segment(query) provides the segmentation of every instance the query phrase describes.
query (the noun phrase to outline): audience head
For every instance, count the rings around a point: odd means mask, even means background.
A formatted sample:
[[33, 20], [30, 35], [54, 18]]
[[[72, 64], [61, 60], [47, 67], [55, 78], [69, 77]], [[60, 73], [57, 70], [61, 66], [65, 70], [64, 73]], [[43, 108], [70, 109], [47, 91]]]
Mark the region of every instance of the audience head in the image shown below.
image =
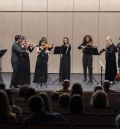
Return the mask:
[[62, 84], [63, 88], [64, 91], [68, 91], [68, 89], [70, 86], [70, 81], [67, 79], [65, 79]]
[[59, 97], [59, 93], [57, 92], [53, 92], [51, 95], [52, 102], [53, 101], [58, 101]]
[[0, 83], [0, 89], [5, 90], [6, 89], [6, 85], [4, 83]]
[[120, 114], [118, 114], [115, 120], [116, 125], [116, 129], [120, 129]]
[[99, 108], [103, 108], [107, 107], [108, 103], [108, 100], [107, 95], [104, 91], [99, 90], [95, 92], [94, 92], [91, 99], [91, 103], [92, 107]]
[[99, 84], [98, 86], [94, 87], [94, 92], [99, 91], [97, 90], [102, 90], [102, 88]]
[[83, 111], [83, 102], [82, 97], [78, 94], [74, 94], [72, 97], [71, 95], [69, 108], [71, 113], [82, 113]]
[[71, 89], [71, 95], [78, 94], [82, 96], [83, 95], [83, 91], [82, 87], [80, 83], [74, 83]]
[[20, 88], [19, 93], [19, 97], [24, 97], [25, 95], [26, 90], [30, 87], [26, 85], [21, 87]]
[[45, 111], [45, 105], [44, 101], [40, 96], [34, 95], [32, 96], [28, 99], [28, 105], [33, 113], [38, 114], [36, 113], [41, 113]]
[[45, 106], [45, 110], [49, 112], [50, 110], [48, 97], [47, 93], [43, 92], [42, 92], [38, 95], [43, 99]]
[[60, 95], [59, 100], [60, 105], [63, 107], [68, 107], [69, 105], [70, 99], [70, 95], [67, 93], [62, 93], [64, 94]]
[[5, 91], [4, 90], [0, 90], [0, 116], [3, 116], [10, 115], [10, 111], [9, 100], [7, 95]]
[[103, 89], [106, 93], [109, 92], [109, 91], [111, 84], [109, 80], [105, 80], [103, 83]]
[[28, 98], [34, 95], [36, 95], [36, 90], [34, 88], [30, 87], [28, 87], [25, 92], [25, 96], [24, 96], [27, 101], [28, 99]]

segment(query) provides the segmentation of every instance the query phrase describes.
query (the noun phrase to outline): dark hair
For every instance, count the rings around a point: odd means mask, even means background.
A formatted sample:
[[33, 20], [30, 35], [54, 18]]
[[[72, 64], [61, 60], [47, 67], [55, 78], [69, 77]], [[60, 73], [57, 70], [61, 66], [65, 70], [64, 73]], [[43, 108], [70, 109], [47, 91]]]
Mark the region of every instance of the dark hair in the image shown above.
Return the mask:
[[74, 83], [71, 89], [71, 95], [78, 94], [82, 96], [83, 95], [83, 91], [82, 87], [80, 83]]
[[21, 39], [21, 35], [15, 35], [15, 41], [17, 41]]
[[4, 83], [0, 83], [0, 89], [1, 89], [5, 90], [6, 89], [6, 85]]
[[48, 42], [47, 41], [46, 37], [42, 37], [39, 42], [39, 45], [37, 46], [41, 46], [42, 42], [44, 41]]
[[90, 41], [88, 41], [93, 43], [93, 40], [91, 36], [89, 35], [85, 35], [83, 39], [83, 43], [87, 43], [86, 39], [88, 36]]
[[59, 100], [60, 105], [63, 107], [68, 107], [69, 105], [70, 99], [70, 95], [66, 93], [62, 93], [64, 94], [60, 95]]
[[71, 96], [70, 101], [69, 109], [71, 113], [82, 113], [83, 111], [83, 101], [81, 96], [77, 94], [73, 94], [75, 95]]
[[109, 89], [111, 85], [111, 84], [109, 80], [105, 80], [103, 83], [103, 87], [104, 91], [109, 91]]
[[19, 97], [24, 97], [25, 95], [26, 90], [30, 87], [26, 85], [21, 87], [20, 88], [19, 93]]
[[107, 94], [103, 91], [99, 90], [95, 92], [94, 92], [91, 99], [91, 105], [96, 108], [103, 108], [107, 107], [108, 103], [108, 99]]
[[58, 101], [59, 97], [59, 93], [57, 92], [53, 92], [51, 95], [52, 102], [53, 101]]
[[99, 91], [97, 90], [102, 90], [102, 87], [98, 85], [99, 86], [94, 87], [94, 92]]
[[[68, 37], [64, 37], [63, 40], [64, 41], [64, 39], [67, 39], [69, 45], [69, 38]], [[64, 43], [65, 42], [63, 42], [63, 43]]]
[[25, 96], [24, 96], [27, 101], [28, 99], [28, 98], [34, 95], [36, 95], [36, 90], [34, 88], [30, 87], [28, 87], [25, 92]]
[[50, 112], [49, 101], [48, 102], [48, 97], [47, 93], [43, 92], [42, 91], [39, 95], [44, 101], [45, 106], [45, 110], [49, 112]]
[[42, 113], [40, 112], [44, 111], [45, 107], [45, 104], [43, 99], [42, 98], [42, 97], [35, 95], [31, 96], [28, 100], [28, 105], [32, 111], [32, 112], [37, 113]]

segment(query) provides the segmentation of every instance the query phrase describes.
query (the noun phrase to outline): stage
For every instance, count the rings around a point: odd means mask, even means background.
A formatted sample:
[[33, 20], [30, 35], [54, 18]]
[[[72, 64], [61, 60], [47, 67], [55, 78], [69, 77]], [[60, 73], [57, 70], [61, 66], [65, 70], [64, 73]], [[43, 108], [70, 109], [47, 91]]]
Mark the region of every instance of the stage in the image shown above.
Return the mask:
[[[60, 87], [61, 89], [61, 83], [57, 80], [59, 75], [60, 74], [53, 73], [49, 73], [48, 76], [47, 88], [46, 85], [43, 85], [42, 88], [39, 84], [37, 88], [37, 84], [33, 83], [32, 82], [33, 78], [33, 74], [31, 74], [31, 86], [35, 88], [38, 91], [55, 91], [59, 89]], [[78, 82], [81, 83], [82, 87], [83, 87], [83, 91], [93, 91], [93, 88], [98, 84], [96, 83], [101, 81], [101, 77], [100, 74], [94, 74], [93, 84], [87, 83], [88, 82], [83, 82], [83, 74], [81, 73], [77, 74], [79, 73], [73, 73], [72, 75], [71, 73], [71, 77], [70, 84], [71, 82], [70, 90], [71, 88], [71, 87], [74, 82]], [[7, 87], [6, 87], [8, 90], [10, 83], [11, 77], [11, 73], [2, 73], [3, 82], [5, 83]], [[111, 88], [120, 92], [120, 82], [115, 82], [114, 86], [113, 84]], [[104, 74], [103, 76], [103, 81], [104, 79]]]

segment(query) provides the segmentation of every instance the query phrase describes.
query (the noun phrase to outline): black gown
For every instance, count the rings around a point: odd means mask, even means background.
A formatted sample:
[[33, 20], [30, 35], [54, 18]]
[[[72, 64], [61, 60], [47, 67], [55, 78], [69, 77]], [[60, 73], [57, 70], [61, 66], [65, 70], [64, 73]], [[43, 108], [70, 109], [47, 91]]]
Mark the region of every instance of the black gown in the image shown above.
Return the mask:
[[106, 63], [105, 72], [105, 80], [113, 81], [113, 83], [117, 74], [117, 70], [116, 59], [116, 53], [117, 49], [113, 43], [111, 46], [110, 44], [109, 48], [108, 46], [105, 54]]
[[[60, 82], [65, 80], [66, 79], [70, 80], [70, 75], [71, 61], [71, 57], [70, 54], [71, 48], [70, 44], [67, 48], [66, 53], [62, 54], [61, 60], [60, 61], [60, 65], [59, 76], [59, 80]], [[67, 47], [65, 46], [63, 45], [63, 47]]]
[[[18, 77], [18, 84], [21, 85], [30, 85], [31, 81], [30, 70], [30, 66], [29, 52], [30, 52], [32, 52], [34, 48], [27, 48], [29, 49], [21, 48], [24, 49], [26, 52], [26, 54], [21, 54], [20, 59], [20, 71]], [[26, 51], [30, 51], [28, 52]]]
[[118, 49], [118, 66], [120, 70], [120, 44], [119, 42], [116, 46]]
[[46, 83], [47, 81], [48, 76], [47, 78], [48, 74], [47, 76], [48, 73], [48, 54], [44, 51], [46, 50], [41, 50], [41, 51], [37, 57], [36, 65], [35, 70], [33, 81], [35, 83]]

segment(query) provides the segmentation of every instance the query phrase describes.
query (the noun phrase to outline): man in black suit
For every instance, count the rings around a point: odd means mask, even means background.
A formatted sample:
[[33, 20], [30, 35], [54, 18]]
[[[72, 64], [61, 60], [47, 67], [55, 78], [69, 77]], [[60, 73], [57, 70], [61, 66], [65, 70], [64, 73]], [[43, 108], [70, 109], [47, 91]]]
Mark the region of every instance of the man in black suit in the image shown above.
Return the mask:
[[15, 37], [15, 41], [12, 46], [12, 51], [11, 62], [13, 70], [11, 81], [10, 88], [15, 87], [13, 88], [18, 88], [17, 84], [18, 80], [19, 71], [20, 69], [19, 70], [20, 66], [19, 67], [20, 63], [20, 56], [27, 53], [26, 52], [23, 48], [22, 50], [21, 43], [21, 35], [16, 35]]

